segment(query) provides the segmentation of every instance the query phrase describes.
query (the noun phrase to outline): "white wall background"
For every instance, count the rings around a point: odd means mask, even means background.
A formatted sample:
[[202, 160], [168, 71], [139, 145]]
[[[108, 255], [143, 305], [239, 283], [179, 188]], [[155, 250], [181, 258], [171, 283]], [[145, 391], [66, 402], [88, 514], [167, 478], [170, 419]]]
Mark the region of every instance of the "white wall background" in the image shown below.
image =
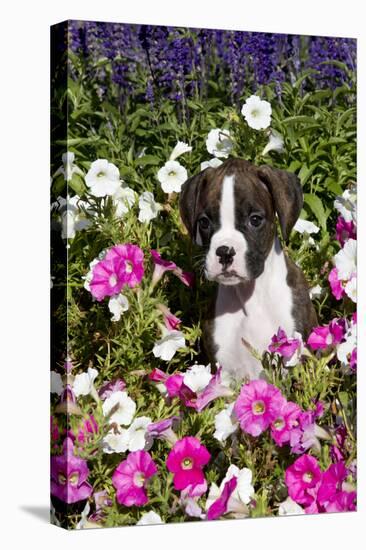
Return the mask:
[[[29, 1], [11, 0], [1, 5], [1, 111], [0, 126], [1, 154], [0, 186], [1, 260], [1, 327], [0, 404], [1, 408], [0, 539], [3, 548], [71, 549], [144, 548], [148, 549], [213, 548], [277, 549], [325, 549], [364, 548], [365, 518], [365, 378], [365, 238], [365, 148], [365, 87], [366, 40], [361, 0], [305, 0], [263, 0], [259, 1], [231, 0], [139, 0], [135, 2], [89, 0]], [[360, 349], [359, 372], [359, 512], [351, 514], [332, 514], [309, 517], [224, 521], [148, 527], [133, 527], [68, 533], [48, 524], [48, 424], [49, 351], [48, 304], [49, 274], [48, 245], [49, 137], [49, 25], [68, 18], [123, 22], [238, 29], [253, 31], [284, 32], [357, 37], [359, 41], [359, 282], [359, 339]]]

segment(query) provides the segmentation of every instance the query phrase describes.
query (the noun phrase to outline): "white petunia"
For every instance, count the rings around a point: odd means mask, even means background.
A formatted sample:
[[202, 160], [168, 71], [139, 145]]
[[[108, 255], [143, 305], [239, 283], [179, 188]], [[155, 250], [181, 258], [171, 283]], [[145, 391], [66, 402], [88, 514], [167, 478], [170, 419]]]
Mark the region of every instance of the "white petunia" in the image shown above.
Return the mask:
[[256, 130], [265, 129], [270, 126], [272, 109], [270, 103], [264, 100], [261, 100], [257, 95], [251, 95], [246, 101], [242, 108], [241, 112], [250, 127]]
[[195, 364], [187, 369], [183, 377], [184, 384], [192, 390], [193, 392], [198, 393], [206, 388], [212, 377], [211, 372], [211, 368], [210, 363], [208, 366]]
[[183, 334], [181, 331], [173, 330], [169, 331], [165, 329], [163, 332], [163, 337], [155, 343], [153, 349], [153, 353], [155, 357], [160, 358], [166, 361], [170, 361], [173, 357], [178, 349], [181, 349], [185, 347], [185, 339]]
[[91, 368], [89, 367], [86, 373], [77, 374], [74, 379], [73, 386], [73, 390], [77, 398], [81, 395], [88, 395], [95, 392], [94, 381], [98, 375], [97, 369]]
[[215, 431], [213, 435], [218, 441], [223, 442], [231, 435], [237, 430], [239, 425], [237, 421], [233, 420], [233, 409], [235, 403], [232, 403], [227, 406], [215, 416]]
[[345, 341], [337, 345], [337, 358], [341, 363], [343, 367], [349, 366], [350, 362], [351, 355], [353, 351], [357, 345], [357, 325], [353, 323], [347, 332], [345, 337]]
[[353, 276], [347, 283], [344, 288], [345, 292], [350, 299], [355, 303], [357, 303], [357, 280], [356, 276]]
[[108, 305], [109, 311], [113, 314], [111, 319], [113, 322], [120, 321], [121, 315], [129, 309], [129, 303], [127, 297], [122, 294], [117, 294], [119, 295], [114, 296], [109, 299]]
[[103, 197], [107, 195], [110, 196], [115, 194], [121, 185], [120, 177], [118, 168], [113, 163], [109, 163], [107, 159], [98, 159], [92, 163], [90, 168], [85, 177], [86, 184], [90, 189], [91, 194], [97, 197]]
[[219, 159], [215, 157], [207, 161], [202, 162], [200, 166], [201, 170], [202, 171], [207, 168], [211, 167], [212, 168], [216, 168], [222, 164], [224, 162]]
[[153, 511], [149, 511], [149, 512], [144, 513], [136, 524], [137, 525], [147, 525], [162, 524], [166, 523], [161, 519], [160, 515]]
[[338, 278], [342, 280], [349, 280], [355, 274], [356, 270], [357, 241], [353, 239], [348, 239], [341, 250], [334, 256], [333, 260], [336, 267], [338, 271]]
[[271, 131], [269, 139], [269, 140], [262, 152], [262, 156], [266, 155], [271, 151], [283, 152], [284, 150], [284, 141], [282, 136], [276, 132], [275, 133], [272, 129]]
[[146, 440], [147, 428], [152, 422], [150, 418], [145, 416], [136, 418], [128, 429], [128, 447], [129, 451], [143, 450], [147, 442]]
[[178, 161], [168, 160], [165, 164], [158, 172], [157, 177], [161, 185], [162, 190], [166, 193], [170, 193], [175, 192], [179, 193], [183, 184], [187, 179], [187, 171]]
[[278, 514], [279, 516], [294, 515], [305, 514], [305, 510], [299, 505], [289, 497], [287, 497], [287, 499], [281, 503], [279, 507]]
[[51, 371], [51, 380], [50, 385], [51, 389], [51, 393], [56, 393], [57, 395], [61, 395], [63, 391], [64, 387], [62, 380], [62, 378], [60, 374], [54, 371]]
[[210, 130], [208, 134], [206, 141], [206, 147], [208, 152], [216, 157], [223, 158], [227, 158], [233, 147], [233, 143], [229, 131], [218, 128]]
[[80, 199], [78, 195], [72, 197], [66, 196], [68, 198], [58, 197], [56, 202], [52, 203], [52, 207], [60, 212], [62, 228], [61, 237], [65, 239], [69, 239], [74, 238], [77, 231], [85, 229], [91, 225], [91, 220], [87, 219], [86, 214], [90, 209], [88, 204]]
[[317, 226], [312, 222], [299, 218], [295, 224], [293, 228], [293, 229], [302, 234], [306, 233], [307, 234], [309, 235], [315, 233], [315, 234], [319, 232], [320, 228]]
[[175, 160], [184, 153], [192, 151], [192, 147], [185, 143], [180, 141], [178, 141], [171, 154], [169, 158], [170, 161]]
[[83, 174], [82, 170], [74, 164], [75, 154], [68, 151], [62, 155], [62, 166], [58, 168], [53, 177], [55, 177], [61, 174], [63, 175], [65, 180], [68, 182], [72, 180], [73, 174], [78, 174], [82, 176]]
[[227, 505], [227, 512], [233, 512], [238, 517], [244, 517], [248, 515], [248, 510], [246, 505], [250, 502], [252, 497], [254, 494], [254, 488], [252, 484], [252, 472], [247, 468], [240, 469], [234, 465], [230, 465], [224, 478], [219, 487], [214, 483], [212, 482], [205, 506], [207, 511], [214, 501], [218, 499], [221, 495], [227, 482], [235, 476], [237, 479], [237, 486], [229, 498]]
[[322, 295], [324, 291], [324, 289], [318, 284], [313, 287], [309, 289], [309, 295], [311, 299], [318, 298], [320, 298]]
[[337, 197], [334, 202], [334, 206], [342, 216], [347, 223], [353, 221], [356, 225], [357, 219], [357, 213], [356, 200], [357, 196], [356, 191], [356, 185], [354, 184], [344, 191], [342, 195]]
[[105, 400], [102, 407], [104, 416], [109, 416], [110, 414], [109, 420], [110, 424], [114, 422], [118, 424], [125, 425], [129, 425], [136, 411], [136, 404], [128, 395], [126, 391], [117, 391], [112, 393], [110, 397]]
[[135, 193], [132, 189], [122, 183], [122, 184], [112, 196], [113, 203], [116, 208], [115, 215], [117, 218], [121, 218], [128, 212], [135, 202], [136, 198]]
[[161, 205], [159, 203], [155, 202], [153, 193], [146, 191], [141, 194], [139, 201], [139, 214], [138, 218], [140, 222], [144, 223], [148, 223], [153, 219], [157, 217], [158, 214], [161, 209]]
[[116, 433], [113, 428], [103, 439], [103, 452], [107, 453], [107, 454], [127, 452], [128, 448], [129, 440], [129, 436], [128, 429], [123, 429]]

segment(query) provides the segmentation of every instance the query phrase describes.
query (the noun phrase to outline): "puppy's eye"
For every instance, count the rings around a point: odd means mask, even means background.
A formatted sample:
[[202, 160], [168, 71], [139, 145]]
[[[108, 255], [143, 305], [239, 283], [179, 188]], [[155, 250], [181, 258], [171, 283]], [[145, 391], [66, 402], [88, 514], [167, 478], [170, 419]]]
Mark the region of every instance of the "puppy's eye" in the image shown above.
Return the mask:
[[250, 215], [249, 222], [252, 227], [259, 227], [262, 223], [263, 221], [263, 217], [257, 214]]
[[208, 229], [210, 225], [210, 221], [206, 216], [202, 216], [198, 221], [200, 229], [206, 230]]

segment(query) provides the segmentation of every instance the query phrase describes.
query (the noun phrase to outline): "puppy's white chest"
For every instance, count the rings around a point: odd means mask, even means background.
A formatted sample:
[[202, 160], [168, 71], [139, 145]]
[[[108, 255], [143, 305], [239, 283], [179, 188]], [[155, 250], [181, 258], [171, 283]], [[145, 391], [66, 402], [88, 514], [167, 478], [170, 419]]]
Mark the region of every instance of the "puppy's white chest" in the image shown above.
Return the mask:
[[292, 293], [286, 282], [287, 268], [286, 268], [283, 253], [280, 258], [274, 258], [272, 263], [272, 274], [268, 269], [253, 283], [252, 287], [242, 285], [230, 286], [220, 285], [216, 302], [213, 340], [217, 347], [216, 360], [237, 379], [248, 377], [252, 379], [258, 378], [263, 370], [260, 362], [254, 357], [243, 343], [242, 338], [252, 347], [261, 353], [267, 349], [273, 335], [277, 332], [279, 327], [283, 328], [288, 335], [292, 335], [295, 325], [292, 313]]

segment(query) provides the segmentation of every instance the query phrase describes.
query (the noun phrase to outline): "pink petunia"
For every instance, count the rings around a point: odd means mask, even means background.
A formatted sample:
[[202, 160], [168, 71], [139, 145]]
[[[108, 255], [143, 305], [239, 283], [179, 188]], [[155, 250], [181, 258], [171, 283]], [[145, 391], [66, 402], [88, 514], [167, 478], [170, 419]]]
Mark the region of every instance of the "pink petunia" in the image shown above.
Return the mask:
[[267, 429], [276, 418], [283, 403], [283, 397], [279, 389], [263, 380], [255, 380], [243, 385], [234, 406], [234, 411], [240, 423], [241, 429], [253, 436], [257, 436]]
[[103, 384], [100, 388], [98, 394], [99, 392], [99, 397], [103, 400], [104, 400], [111, 396], [114, 392], [118, 391], [122, 391], [126, 388], [126, 384], [124, 380], [117, 378], [119, 379], [112, 380]]
[[205, 479], [202, 469], [209, 461], [211, 456], [206, 447], [202, 445], [196, 437], [191, 436], [187, 436], [176, 442], [174, 446], [169, 453], [166, 463], [168, 470], [174, 474], [174, 487], [178, 490], [182, 490], [186, 488], [190, 485], [194, 486], [203, 484]]
[[302, 409], [296, 404], [292, 402], [288, 402], [284, 397], [283, 402], [277, 413], [276, 417], [271, 424], [271, 435], [276, 444], [281, 447], [282, 446], [290, 441], [291, 432], [296, 425]]
[[343, 340], [345, 333], [345, 323], [343, 319], [333, 319], [328, 325], [315, 327], [309, 336], [307, 343], [311, 348], [316, 350], [321, 349], [325, 349], [331, 345], [335, 345], [339, 343]]
[[322, 479], [322, 473], [317, 460], [313, 457], [307, 454], [305, 454], [297, 459], [285, 472], [285, 480], [288, 490], [289, 496], [296, 502], [305, 506], [305, 509], [307, 513], [316, 511], [313, 506], [316, 502], [317, 495]]
[[315, 416], [314, 411], [310, 410], [308, 411], [301, 411], [296, 420], [296, 425], [291, 429], [289, 442], [292, 452], [296, 454], [302, 454], [312, 447], [314, 447], [319, 450], [320, 448], [320, 444], [317, 435], [317, 427], [315, 421]]
[[219, 498], [214, 501], [209, 508], [207, 512], [207, 520], [214, 520], [218, 518], [227, 512], [228, 506], [228, 502], [232, 494], [235, 490], [237, 486], [237, 477], [234, 476], [226, 482], [223, 490]]
[[343, 462], [339, 462], [331, 465], [323, 474], [322, 479], [317, 496], [318, 503], [324, 508], [326, 512], [337, 512], [352, 511], [356, 509], [355, 498], [356, 500], [356, 491], [346, 483], [348, 472]]
[[186, 399], [185, 405], [193, 408], [197, 411], [200, 412], [211, 402], [219, 397], [228, 397], [233, 394], [232, 390], [223, 384], [221, 380], [222, 367], [218, 367], [216, 374], [212, 376], [207, 386], [201, 391], [192, 399], [188, 400]]
[[93, 490], [92, 486], [87, 481], [89, 470], [86, 460], [74, 455], [74, 445], [71, 437], [66, 437], [63, 444], [63, 455], [51, 456], [51, 494], [64, 502], [69, 504], [87, 499], [92, 494]]
[[271, 342], [268, 348], [270, 352], [274, 353], [275, 352], [286, 358], [290, 358], [301, 345], [300, 339], [288, 338], [284, 330], [279, 327], [277, 334], [272, 337]]
[[163, 276], [166, 271], [171, 271], [187, 286], [193, 286], [194, 280], [194, 274], [187, 272], [185, 272], [174, 263], [173, 261], [165, 260], [162, 257], [156, 250], [152, 249], [150, 251], [154, 264], [154, 270], [152, 278], [152, 286], [155, 286], [160, 280]]
[[148, 501], [146, 489], [147, 483], [150, 478], [157, 473], [157, 469], [156, 465], [148, 452], [140, 450], [138, 451], [130, 452], [127, 458], [118, 465], [112, 476], [112, 482], [117, 491], [116, 496], [118, 502], [125, 506], [144, 506]]
[[97, 263], [93, 268], [92, 273], [92, 278], [90, 282], [90, 290], [93, 296], [99, 301], [103, 300], [107, 296], [112, 296], [118, 294], [121, 290], [125, 283], [125, 262], [119, 257], [109, 259], [105, 258]]
[[180, 324], [181, 324], [181, 320], [173, 314], [172, 313], [168, 307], [163, 304], [157, 304], [157, 309], [162, 312], [164, 319], [164, 321], [165, 325], [168, 330], [177, 330]]
[[338, 275], [338, 271], [336, 267], [334, 267], [330, 272], [328, 276], [328, 281], [329, 281], [332, 293], [337, 300], [341, 299], [346, 295], [344, 287], [341, 280], [339, 279]]
[[348, 239], [356, 239], [356, 228], [352, 220], [347, 222], [342, 216], [339, 216], [337, 221], [336, 228], [336, 237], [342, 247]]
[[121, 260], [123, 263], [124, 273], [123, 282], [130, 287], [133, 288], [141, 282], [144, 274], [144, 264], [143, 266], [144, 256], [143, 251], [136, 245], [128, 243], [127, 244], [117, 245], [109, 249], [104, 260]]

